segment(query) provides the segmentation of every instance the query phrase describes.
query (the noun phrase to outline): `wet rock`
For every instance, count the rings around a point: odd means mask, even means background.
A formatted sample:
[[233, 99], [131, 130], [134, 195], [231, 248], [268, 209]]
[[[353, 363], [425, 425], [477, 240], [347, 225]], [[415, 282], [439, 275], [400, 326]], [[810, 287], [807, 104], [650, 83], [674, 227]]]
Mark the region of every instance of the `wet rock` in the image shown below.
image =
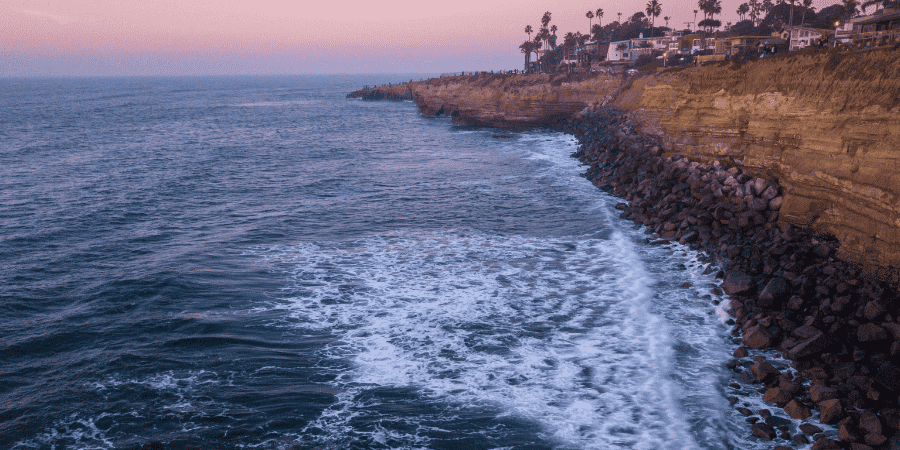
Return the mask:
[[776, 377], [781, 373], [768, 361], [759, 361], [751, 366], [749, 370], [757, 381], [764, 382], [768, 381]]
[[774, 336], [770, 331], [760, 325], [756, 325], [746, 330], [742, 339], [742, 343], [749, 348], [757, 349], [761, 349], [769, 347], [772, 345]]
[[728, 273], [721, 286], [726, 294], [732, 295], [744, 293], [750, 291], [752, 284], [752, 280], [749, 275], [739, 270]]
[[764, 395], [763, 400], [770, 403], [774, 403], [780, 406], [787, 404], [792, 398], [791, 394], [786, 390], [779, 387], [775, 387], [767, 389]]
[[838, 422], [843, 416], [844, 412], [841, 400], [837, 399], [831, 399], [820, 402], [819, 401], [820, 423], [832, 424]]
[[747, 348], [743, 346], [740, 346], [734, 351], [733, 356], [736, 358], [744, 358], [748, 356], [749, 354]]
[[809, 423], [801, 423], [798, 427], [802, 432], [808, 436], [811, 436], [822, 432], [824, 430], [819, 427]]
[[810, 410], [803, 404], [797, 400], [793, 399], [788, 402], [783, 408], [786, 413], [792, 418], [798, 420], [805, 420], [811, 416]]
[[757, 422], [752, 425], [751, 430], [754, 435], [767, 440], [771, 440], [776, 437], [776, 433], [774, 429], [770, 426], [762, 422]]
[[850, 447], [851, 450], [872, 450], [874, 449], [870, 446], [865, 444], [859, 443], [852, 443]]
[[837, 433], [838, 440], [845, 442], [853, 442], [859, 439], [855, 432], [852, 422], [852, 418], [848, 417], [840, 421], [838, 425], [838, 435]]

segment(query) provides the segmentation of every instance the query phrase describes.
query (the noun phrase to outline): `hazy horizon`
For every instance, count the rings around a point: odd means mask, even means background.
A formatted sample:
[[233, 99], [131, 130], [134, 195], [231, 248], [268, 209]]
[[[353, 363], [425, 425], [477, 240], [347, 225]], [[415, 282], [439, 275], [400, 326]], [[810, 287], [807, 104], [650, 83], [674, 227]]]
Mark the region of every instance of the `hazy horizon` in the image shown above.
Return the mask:
[[[251, 6], [235, 0], [220, 1], [190, 0], [173, 4], [160, 0], [138, 2], [115, 2], [111, 0], [86, 0], [76, 3], [58, 0], [7, 0], [0, 4], [0, 27], [6, 31], [0, 42], [0, 77], [141, 76], [315, 74], [358, 73], [436, 73], [519, 69], [524, 59], [517, 46], [525, 39], [525, 24], [538, 30], [543, 11], [550, 11], [559, 36], [576, 31], [587, 32], [590, 21], [584, 15], [589, 10], [604, 9], [601, 25], [611, 23], [622, 13], [622, 21], [645, 8], [645, 0], [560, 1], [466, 0], [437, 4], [400, 0], [378, 5], [364, 2], [300, 4], [283, 0], [261, 0]], [[696, 1], [662, 1], [662, 14], [655, 23], [662, 27], [666, 15], [672, 28], [683, 29], [686, 22], [693, 21]], [[721, 22], [737, 21], [736, 8], [745, 0], [722, 0]], [[819, 10], [835, 0], [814, 0], [813, 7]]]

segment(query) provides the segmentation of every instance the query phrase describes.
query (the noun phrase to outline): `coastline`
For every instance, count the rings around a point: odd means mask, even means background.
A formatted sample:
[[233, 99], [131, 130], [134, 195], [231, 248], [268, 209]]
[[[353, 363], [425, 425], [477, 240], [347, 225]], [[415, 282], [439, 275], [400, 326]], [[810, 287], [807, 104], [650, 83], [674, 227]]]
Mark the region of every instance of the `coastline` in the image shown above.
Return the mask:
[[[835, 240], [790, 225], [778, 227], [777, 218], [783, 199], [779, 185], [716, 162], [708, 164], [685, 157], [663, 156], [659, 140], [634, 131], [638, 125], [621, 110], [595, 107], [561, 128], [579, 138], [580, 150], [574, 155], [589, 167], [584, 177], [600, 188], [628, 201], [617, 204], [623, 216], [645, 226], [655, 239], [679, 242], [705, 252], [721, 267], [722, 289], [731, 297], [732, 334], [743, 341], [727, 367], [758, 385], [764, 401], [802, 423], [800, 433], [790, 434], [788, 426], [769, 413], [736, 406], [748, 419], [751, 434], [789, 448], [813, 443], [813, 449], [844, 448], [853, 443], [855, 449], [900, 447], [900, 409], [895, 408], [900, 387], [900, 368], [891, 362], [900, 350], [900, 325], [896, 321], [896, 288], [867, 276], [861, 266], [835, 259]], [[763, 357], [750, 358], [750, 350], [766, 350], [791, 361], [793, 371], [779, 370]], [[819, 423], [838, 427], [837, 436], [822, 433]]]
[[[520, 92], [510, 93], [514, 75], [450, 77], [348, 94], [370, 100], [413, 100], [425, 116], [449, 115], [457, 125], [514, 128], [549, 126], [576, 136], [581, 146], [574, 155], [589, 167], [584, 176], [597, 186], [625, 200], [617, 206], [623, 216], [641, 224], [660, 241], [676, 241], [707, 253], [722, 268], [723, 290], [732, 298], [733, 334], [743, 341], [727, 367], [758, 385], [763, 401], [803, 424], [797, 434], [767, 412], [735, 407], [748, 417], [749, 432], [783, 449], [812, 444], [812, 448], [900, 449], [900, 369], [895, 361], [900, 353], [900, 318], [897, 269], [887, 262], [893, 261], [892, 242], [874, 240], [855, 249], [852, 233], [831, 222], [805, 219], [801, 200], [830, 194], [803, 192], [810, 187], [791, 174], [805, 161], [797, 160], [801, 144], [793, 143], [794, 161], [759, 157], [797, 136], [776, 136], [768, 141], [748, 137], [747, 111], [743, 109], [743, 139], [751, 143], [710, 151], [720, 133], [702, 137], [703, 123], [680, 134], [672, 118], [689, 111], [695, 121], [722, 121], [702, 106], [675, 108], [667, 104], [680, 101], [672, 85], [660, 85], [660, 80], [680, 74], [634, 77], [519, 76]], [[750, 348], [791, 360], [792, 370], [779, 370], [763, 357], [750, 358]], [[870, 144], [855, 144], [842, 141], [841, 151], [863, 154], [882, 151]], [[733, 100], [719, 90], [704, 100], [729, 104], [721, 109], [735, 109]], [[879, 244], [890, 248], [872, 258], [858, 257]], [[878, 105], [881, 114], [897, 118], [897, 106]], [[831, 111], [838, 121], [848, 102], [831, 95], [829, 102], [845, 104], [839, 111]], [[818, 422], [836, 427], [837, 433], [823, 433]], [[799, 94], [777, 106], [802, 103]], [[875, 194], [893, 208], [891, 197]], [[723, 63], [715, 71], [736, 70]], [[713, 84], [708, 80], [692, 80], [700, 84]], [[822, 64], [814, 56], [809, 64]], [[699, 100], [686, 98], [681, 105]], [[885, 237], [898, 230], [887, 229]]]

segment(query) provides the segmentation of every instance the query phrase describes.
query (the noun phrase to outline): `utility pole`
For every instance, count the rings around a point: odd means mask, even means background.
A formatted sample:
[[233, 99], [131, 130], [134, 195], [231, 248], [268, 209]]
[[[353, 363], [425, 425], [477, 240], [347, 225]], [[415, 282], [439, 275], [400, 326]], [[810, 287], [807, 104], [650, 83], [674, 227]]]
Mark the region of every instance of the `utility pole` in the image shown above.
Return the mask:
[[688, 28], [689, 29], [693, 32], [693, 28], [692, 27], [693, 22], [685, 22], [685, 24]]

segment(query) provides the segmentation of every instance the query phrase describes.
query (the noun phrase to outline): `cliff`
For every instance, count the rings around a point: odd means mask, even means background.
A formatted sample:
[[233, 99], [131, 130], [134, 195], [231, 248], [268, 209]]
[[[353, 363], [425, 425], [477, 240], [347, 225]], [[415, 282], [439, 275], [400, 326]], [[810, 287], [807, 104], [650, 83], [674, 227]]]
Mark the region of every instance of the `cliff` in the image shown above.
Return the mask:
[[785, 192], [779, 221], [835, 236], [840, 241], [839, 258], [882, 269], [882, 275], [897, 277], [900, 264], [900, 60], [900, 51], [891, 48], [852, 53], [810, 52], [744, 63], [721, 63], [638, 76], [599, 74], [588, 76], [562, 75], [512, 75], [488, 74], [441, 78], [363, 91], [356, 96], [414, 99], [424, 116], [447, 115], [458, 125], [479, 125], [512, 128], [546, 125], [570, 118], [590, 105], [612, 105], [630, 112], [644, 133], [661, 137], [666, 155], [678, 154], [740, 166], [749, 173], [780, 182]]
[[840, 240], [839, 258], [883, 267], [900, 266], [900, 57], [900, 52], [892, 49], [851, 54], [809, 53], [742, 64], [722, 64], [648, 76], [634, 83], [633, 87], [617, 97], [613, 103], [632, 112], [641, 125], [641, 131], [661, 137], [667, 153], [729, 161], [765, 178], [778, 180], [785, 192], [780, 221], [830, 234]]

